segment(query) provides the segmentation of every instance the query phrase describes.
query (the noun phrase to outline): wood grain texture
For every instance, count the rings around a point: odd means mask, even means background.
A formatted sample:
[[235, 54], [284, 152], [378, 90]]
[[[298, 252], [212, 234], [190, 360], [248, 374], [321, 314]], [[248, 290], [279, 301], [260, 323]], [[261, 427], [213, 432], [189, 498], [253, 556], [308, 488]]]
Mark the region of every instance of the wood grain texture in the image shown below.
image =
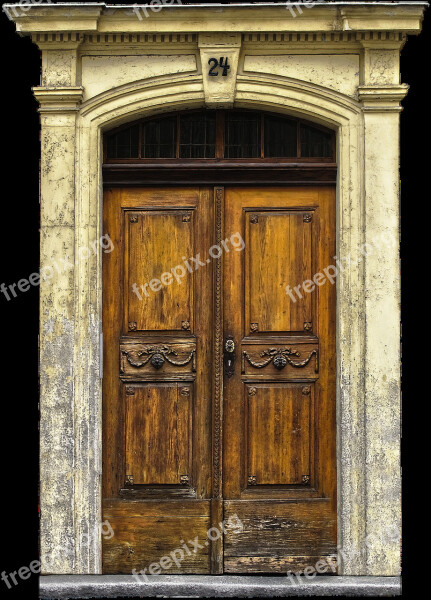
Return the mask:
[[227, 523], [225, 538], [225, 569], [229, 572], [241, 572], [245, 564], [259, 566], [259, 571], [273, 571], [274, 559], [282, 561], [283, 569], [287, 559], [292, 565], [300, 561], [309, 565], [314, 565], [312, 561], [314, 556], [328, 556], [335, 553], [334, 538], [336, 526], [336, 520], [329, 500], [320, 500], [304, 502], [270, 502], [264, 500], [247, 502], [241, 501], [225, 501], [225, 519], [229, 524], [229, 517], [235, 515], [241, 520], [243, 526], [240, 530], [235, 525], [231, 527]]
[[[130, 574], [134, 568], [138, 571], [146, 569], [146, 575], [151, 574], [148, 570], [151, 564], [162, 565], [158, 574], [191, 573], [208, 573], [210, 564], [209, 547], [207, 533], [210, 521], [209, 513], [210, 509], [208, 501], [158, 501], [140, 502], [119, 502], [105, 501], [104, 506], [104, 517], [110, 521], [114, 534], [110, 539], [104, 539], [103, 572], [109, 574], [119, 573]], [[169, 568], [163, 568], [163, 565], [163, 556], [171, 559]], [[188, 540], [196, 540], [201, 547], [191, 544]], [[173, 556], [177, 558], [177, 563], [173, 560]]]
[[[225, 519], [233, 510], [245, 519], [244, 532], [225, 534], [225, 570], [232, 572], [276, 572], [280, 565], [304, 561], [304, 557], [328, 555], [336, 551], [335, 340], [335, 286], [328, 282], [307, 293], [301, 287], [302, 297], [294, 301], [285, 291], [286, 285], [301, 285], [334, 262], [335, 248], [335, 194], [330, 188], [231, 188], [227, 187], [225, 194], [225, 219], [232, 231], [239, 232], [246, 242], [244, 252], [224, 255], [224, 329], [232, 334], [242, 359], [241, 373], [224, 381], [224, 423], [223, 496], [225, 500]], [[246, 359], [244, 352], [256, 363], [268, 362], [264, 368], [255, 367]], [[295, 367], [285, 361], [286, 357], [291, 361], [304, 362], [303, 366]], [[272, 362], [279, 352], [278, 363]]]
[[250, 334], [250, 323], [258, 323], [258, 332], [274, 333], [304, 331], [303, 323], [311, 320], [311, 294], [305, 294], [294, 303], [286, 294], [285, 285], [294, 286], [312, 277], [313, 268], [311, 223], [304, 222], [304, 215], [312, 213], [295, 210], [270, 210], [246, 210], [242, 216], [245, 221], [246, 240], [245, 271], [244, 275], [245, 291], [245, 335]]
[[[247, 476], [254, 476], [258, 485], [301, 484], [303, 475], [310, 476], [310, 436], [314, 425], [311, 420], [313, 397], [311, 393], [303, 394], [301, 384], [268, 383], [255, 385], [249, 383], [245, 387], [245, 434], [247, 441]], [[312, 388], [308, 385], [307, 390]]]
[[[212, 492], [212, 446], [211, 441], [213, 329], [212, 325], [213, 263], [190, 272], [183, 261], [199, 255], [204, 258], [213, 242], [213, 204], [209, 189], [184, 187], [174, 189], [148, 188], [106, 189], [104, 199], [104, 232], [109, 233], [115, 249], [103, 256], [103, 318], [104, 352], [103, 407], [103, 518], [109, 520], [116, 533], [111, 540], [104, 540], [103, 561], [105, 573], [128, 573], [175, 549], [179, 539], [204, 535], [210, 524], [210, 500]], [[174, 281], [148, 296], [141, 292], [142, 300], [133, 292], [132, 283], [141, 284], [150, 277], [158, 277], [181, 263], [185, 266], [186, 275], [178, 282]], [[202, 552], [186, 557], [183, 563], [169, 572], [209, 573], [211, 542]], [[136, 365], [146, 359], [145, 350], [152, 347], [176, 351], [165, 356], [165, 362], [157, 369], [151, 361], [140, 367], [134, 366], [122, 352], [131, 352], [129, 357]], [[171, 365], [170, 361], [186, 361], [185, 366]], [[154, 511], [157, 504], [159, 514], [147, 514], [146, 509]], [[197, 499], [207, 499], [204, 504], [196, 505]], [[126, 485], [127, 475], [134, 478]], [[140, 505], [139, 517], [134, 513]], [[192, 360], [186, 360], [193, 350]], [[180, 481], [187, 474], [188, 480]]]
[[[182, 331], [182, 322], [186, 321], [190, 322], [190, 330], [193, 331], [193, 314], [194, 268], [191, 273], [183, 262], [193, 256], [194, 243], [193, 238], [193, 210], [186, 211], [182, 208], [173, 208], [158, 210], [152, 209], [127, 211], [123, 213], [125, 221], [125, 290], [127, 294], [127, 309], [125, 313], [125, 331], [129, 322], [136, 323], [135, 331]], [[131, 289], [134, 283], [137, 287], [137, 293]]]
[[133, 476], [133, 484], [154, 485], [178, 484], [182, 475], [189, 476], [191, 469], [190, 459], [192, 454], [191, 442], [192, 438], [192, 385], [187, 385], [188, 395], [181, 395], [178, 383], [158, 383], [134, 386], [134, 395], [124, 395], [126, 409], [126, 430], [125, 434], [126, 448], [126, 477]]

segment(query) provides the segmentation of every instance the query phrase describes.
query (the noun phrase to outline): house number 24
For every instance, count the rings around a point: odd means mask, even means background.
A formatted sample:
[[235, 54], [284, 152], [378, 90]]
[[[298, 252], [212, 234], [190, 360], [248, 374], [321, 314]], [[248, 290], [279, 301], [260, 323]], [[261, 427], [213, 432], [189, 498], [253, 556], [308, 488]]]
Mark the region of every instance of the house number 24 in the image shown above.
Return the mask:
[[215, 58], [210, 58], [207, 64], [212, 65], [208, 73], [209, 76], [218, 76], [219, 74], [218, 68], [224, 69], [222, 71], [222, 76], [227, 76], [227, 72], [230, 67], [228, 64], [228, 57], [220, 57], [219, 61]]

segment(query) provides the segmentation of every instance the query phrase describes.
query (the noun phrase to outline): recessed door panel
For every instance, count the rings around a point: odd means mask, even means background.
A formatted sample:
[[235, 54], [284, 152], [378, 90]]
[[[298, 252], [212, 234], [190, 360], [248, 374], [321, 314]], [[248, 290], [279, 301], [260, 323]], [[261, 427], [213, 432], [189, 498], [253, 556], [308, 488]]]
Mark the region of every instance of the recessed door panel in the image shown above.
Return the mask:
[[127, 312], [125, 316], [126, 326], [129, 331], [177, 331], [193, 329], [193, 305], [194, 275], [185, 267], [185, 261], [196, 254], [193, 237], [194, 223], [192, 210], [180, 210], [174, 206], [163, 210], [142, 210], [124, 211], [125, 231], [125, 258], [124, 263], [126, 271], [125, 289], [127, 296]]
[[247, 484], [252, 486], [261, 485], [295, 485], [302, 484], [310, 479], [310, 469], [311, 451], [310, 434], [312, 434], [312, 403], [311, 386], [307, 385], [285, 383], [245, 384], [245, 390], [247, 457]]
[[126, 480], [135, 485], [179, 485], [189, 482], [192, 432], [192, 397], [190, 384], [180, 386], [173, 382], [125, 386], [126, 422]]
[[286, 294], [285, 287], [290, 284], [294, 286], [313, 277], [312, 218], [313, 210], [302, 210], [297, 206], [289, 210], [251, 210], [245, 209], [243, 217], [245, 221], [246, 239], [246, 257], [244, 278], [245, 292], [245, 335], [258, 332], [267, 333], [294, 332], [303, 331], [312, 321], [312, 297], [306, 293], [294, 301]]

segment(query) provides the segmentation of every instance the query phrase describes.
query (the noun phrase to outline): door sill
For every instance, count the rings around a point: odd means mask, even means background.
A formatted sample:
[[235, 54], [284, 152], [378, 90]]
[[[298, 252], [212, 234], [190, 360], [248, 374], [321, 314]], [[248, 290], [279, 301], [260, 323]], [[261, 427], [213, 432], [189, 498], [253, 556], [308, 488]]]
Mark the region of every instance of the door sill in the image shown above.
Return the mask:
[[317, 576], [312, 579], [302, 577], [299, 582], [295, 576], [293, 583], [284, 575], [277, 576], [223, 575], [162, 575], [148, 576], [147, 581], [138, 581], [131, 575], [46, 575], [40, 577], [40, 597], [45, 599], [88, 598], [179, 597], [187, 598], [200, 597], [272, 597], [307, 596], [401, 596], [401, 577], [352, 576]]

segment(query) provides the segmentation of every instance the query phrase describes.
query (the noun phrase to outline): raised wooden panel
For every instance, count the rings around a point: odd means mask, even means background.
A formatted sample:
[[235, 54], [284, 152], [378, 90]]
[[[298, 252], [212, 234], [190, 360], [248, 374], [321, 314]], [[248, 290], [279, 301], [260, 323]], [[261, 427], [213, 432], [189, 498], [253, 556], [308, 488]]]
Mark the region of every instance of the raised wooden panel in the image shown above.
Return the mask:
[[[327, 569], [331, 574], [336, 573], [336, 515], [329, 500], [316, 500], [301, 503], [274, 501], [226, 501], [224, 515], [226, 524], [224, 549], [225, 559], [225, 572], [231, 573], [252, 572], [275, 572], [298, 571], [305, 566], [314, 565], [319, 560], [324, 559], [332, 566]], [[238, 520], [242, 522], [242, 527], [237, 527]]]
[[294, 300], [286, 292], [286, 285], [297, 286], [313, 278], [312, 233], [312, 220], [313, 210], [302, 210], [295, 207], [287, 210], [245, 210], [246, 254], [244, 282], [245, 286], [245, 335], [261, 332], [270, 333], [311, 331], [312, 315], [312, 295], [305, 293]]
[[130, 380], [150, 379], [155, 380], [178, 378], [190, 379], [191, 376], [196, 376], [197, 364], [196, 342], [171, 341], [167, 343], [159, 340], [153, 343], [145, 343], [141, 340], [125, 337], [120, 340], [120, 376], [123, 381]]
[[310, 483], [310, 455], [312, 447], [310, 436], [313, 429], [313, 385], [280, 383], [245, 384], [247, 456], [247, 485], [271, 485], [306, 484]]
[[319, 351], [317, 342], [309, 343], [298, 343], [297, 341], [293, 344], [249, 344], [243, 346], [241, 361], [241, 368], [242, 374], [249, 376], [255, 376], [260, 378], [293, 379], [316, 378], [319, 372]]
[[125, 243], [125, 288], [127, 295], [126, 311], [124, 327], [125, 331], [193, 331], [193, 297], [194, 275], [192, 269], [187, 269], [185, 261], [195, 255], [193, 235], [194, 223], [192, 210], [167, 209], [161, 210], [144, 210], [124, 211]]
[[126, 431], [125, 435], [126, 453], [126, 478], [132, 485], [157, 485], [188, 484], [190, 476], [192, 395], [192, 384], [180, 384], [166, 382], [135, 385], [125, 385], [124, 394], [126, 409]]

